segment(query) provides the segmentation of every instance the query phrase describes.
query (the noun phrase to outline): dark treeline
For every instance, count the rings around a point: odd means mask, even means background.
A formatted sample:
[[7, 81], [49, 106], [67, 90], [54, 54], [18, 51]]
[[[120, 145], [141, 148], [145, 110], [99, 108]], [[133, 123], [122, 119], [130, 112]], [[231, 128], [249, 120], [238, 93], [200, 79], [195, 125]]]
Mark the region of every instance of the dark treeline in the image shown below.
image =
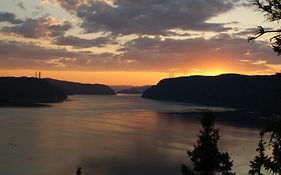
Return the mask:
[[46, 103], [59, 102], [65, 100], [67, 97], [60, 89], [55, 86], [51, 84], [45, 80], [37, 78], [31, 78], [23, 77], [19, 78], [11, 77], [1, 77], [0, 80], [0, 104], [3, 105], [16, 104], [39, 103]]
[[279, 74], [268, 76], [250, 76], [234, 74], [223, 74], [225, 75], [213, 76], [194, 76], [174, 78], [161, 80], [157, 85], [150, 88], [143, 93], [143, 97], [160, 100], [165, 100], [186, 102], [205, 105], [229, 107], [243, 109], [255, 110], [263, 112], [281, 113], [280, 103], [281, 105], [281, 75]]
[[109, 87], [109, 86], [101, 84], [87, 84], [72, 82], [59, 80], [51, 79], [47, 79], [49, 78], [45, 79], [45, 80], [61, 89], [65, 94], [70, 95], [114, 95], [116, 94], [114, 90]]
[[25, 106], [34, 106], [39, 103], [48, 103], [59, 102], [64, 101], [67, 97], [67, 95], [76, 95], [80, 94], [95, 95], [114, 95], [116, 94], [113, 89], [105, 85], [99, 84], [84, 84], [65, 81], [56, 80], [52, 79], [46, 79], [23, 77], [0, 77], [0, 106], [12, 106], [16, 105]]

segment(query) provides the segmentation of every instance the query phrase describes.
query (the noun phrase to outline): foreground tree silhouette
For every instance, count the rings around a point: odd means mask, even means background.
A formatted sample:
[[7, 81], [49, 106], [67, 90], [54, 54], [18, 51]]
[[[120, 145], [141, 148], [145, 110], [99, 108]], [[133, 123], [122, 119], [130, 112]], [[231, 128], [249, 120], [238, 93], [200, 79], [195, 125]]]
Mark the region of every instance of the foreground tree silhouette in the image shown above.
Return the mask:
[[230, 160], [230, 155], [226, 152], [220, 152], [218, 149], [217, 144], [220, 137], [219, 134], [219, 130], [214, 128], [214, 122], [215, 118], [211, 112], [206, 112], [201, 120], [202, 128], [200, 131], [201, 135], [199, 137], [197, 141], [197, 146], [194, 146], [194, 151], [188, 151], [187, 154], [191, 159], [191, 161], [194, 167], [192, 172], [187, 166], [183, 165], [182, 168], [182, 175], [190, 175], [192, 174], [197, 175], [213, 175], [217, 174], [228, 175], [235, 175], [231, 171], [234, 162]]
[[265, 14], [266, 19], [270, 22], [277, 22], [278, 27], [274, 29], [265, 29], [261, 26], [258, 26], [258, 30], [256, 34], [255, 35], [248, 38], [250, 42], [251, 41], [254, 40], [265, 34], [266, 34], [270, 33], [274, 35], [270, 37], [270, 42], [272, 46], [274, 51], [278, 53], [279, 56], [281, 53], [281, 32], [280, 23], [279, 23], [281, 19], [281, 1], [279, 0], [250, 0], [254, 6], [256, 6], [259, 10]]
[[263, 175], [262, 172], [262, 167], [268, 158], [265, 154], [264, 151], [265, 153], [265, 143], [263, 137], [264, 137], [264, 133], [261, 132], [260, 135], [260, 140], [258, 146], [258, 148], [256, 150], [258, 154], [254, 159], [254, 160], [250, 162], [250, 166], [251, 168], [249, 172], [250, 175]]
[[[278, 121], [275, 121], [269, 126], [264, 130], [260, 134], [260, 139], [257, 150], [258, 154], [253, 161], [250, 162], [250, 166], [251, 168], [249, 172], [250, 175], [262, 175], [262, 170], [269, 172], [273, 174], [277, 174], [281, 175], [281, 119], [278, 119]], [[274, 51], [281, 55], [281, 29], [280, 25], [281, 15], [281, 0], [250, 0], [254, 6], [258, 7], [259, 10], [264, 13], [267, 20], [271, 22], [277, 22], [278, 27], [274, 29], [270, 29], [266, 30], [262, 26], [258, 26], [258, 30], [255, 36], [249, 37], [249, 41], [254, 40], [265, 34], [271, 33], [274, 35], [270, 39], [272, 46]], [[268, 143], [264, 141], [264, 137], [265, 133], [270, 135], [270, 139]], [[270, 156], [265, 155], [265, 151], [271, 152]]]
[[80, 167], [78, 167], [76, 171], [76, 173], [77, 175], [81, 175], [82, 172], [81, 171], [82, 168]]
[[[258, 154], [255, 158], [251, 163], [250, 165], [251, 169], [249, 172], [250, 175], [262, 175], [262, 168], [263, 170], [273, 174], [281, 174], [281, 121], [280, 119], [277, 121], [275, 121], [270, 124], [265, 130], [260, 133], [260, 141], [257, 150]], [[264, 141], [264, 135], [269, 133], [270, 137], [268, 143]], [[265, 151], [270, 152], [269, 156], [265, 155]]]

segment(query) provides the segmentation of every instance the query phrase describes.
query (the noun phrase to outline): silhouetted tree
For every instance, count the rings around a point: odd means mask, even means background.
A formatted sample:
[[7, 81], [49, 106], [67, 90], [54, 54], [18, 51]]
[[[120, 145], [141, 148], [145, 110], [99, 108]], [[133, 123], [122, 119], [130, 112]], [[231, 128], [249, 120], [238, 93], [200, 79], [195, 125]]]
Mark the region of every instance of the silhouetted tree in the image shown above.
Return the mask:
[[265, 154], [264, 151], [265, 153], [265, 142], [263, 138], [264, 134], [262, 131], [260, 134], [260, 140], [258, 146], [258, 148], [256, 150], [258, 154], [253, 161], [250, 162], [251, 171], [250, 169], [249, 174], [251, 175], [263, 175], [261, 171], [264, 164], [268, 158]]
[[[277, 25], [279, 25], [278, 21], [279, 22], [281, 18], [281, 1], [279, 0], [250, 0], [254, 6], [256, 6], [260, 11], [264, 13], [267, 20], [271, 22], [277, 22]], [[274, 29], [265, 29], [261, 26], [258, 26], [258, 30], [256, 34], [254, 36], [250, 37], [249, 36], [249, 41], [255, 40], [256, 39], [265, 34], [272, 33], [273, 35], [270, 39], [270, 41], [274, 51], [278, 53], [279, 56], [281, 53], [281, 30], [280, 26]]]
[[183, 164], [181, 168], [181, 171], [183, 175], [194, 175], [196, 174], [191, 171], [193, 170], [190, 170], [187, 166]]
[[82, 168], [80, 167], [78, 167], [76, 171], [76, 173], [77, 175], [81, 175], [82, 172], [81, 171]]
[[[268, 126], [265, 130], [261, 132], [261, 139], [259, 143], [259, 145], [257, 149], [258, 154], [252, 162], [251, 160], [251, 166], [250, 164], [251, 169], [248, 174], [255, 175], [261, 175], [261, 169], [264, 168], [264, 170], [273, 174], [281, 174], [281, 121], [279, 118], [279, 121], [272, 122], [272, 124]], [[268, 143], [264, 141], [264, 134], [269, 134], [270, 136]], [[264, 151], [270, 152], [269, 156], [265, 155]]]
[[234, 162], [230, 160], [230, 155], [226, 152], [219, 152], [217, 145], [218, 141], [220, 138], [219, 134], [219, 130], [214, 128], [214, 122], [215, 118], [211, 112], [206, 112], [201, 120], [202, 128], [200, 131], [201, 135], [199, 135], [197, 142], [197, 146], [194, 146], [194, 151], [188, 151], [187, 154], [191, 159], [191, 161], [194, 167], [192, 172], [187, 166], [183, 165], [182, 170], [183, 175], [189, 175], [193, 174], [204, 175], [213, 175], [217, 174], [228, 175], [234, 175], [231, 171]]

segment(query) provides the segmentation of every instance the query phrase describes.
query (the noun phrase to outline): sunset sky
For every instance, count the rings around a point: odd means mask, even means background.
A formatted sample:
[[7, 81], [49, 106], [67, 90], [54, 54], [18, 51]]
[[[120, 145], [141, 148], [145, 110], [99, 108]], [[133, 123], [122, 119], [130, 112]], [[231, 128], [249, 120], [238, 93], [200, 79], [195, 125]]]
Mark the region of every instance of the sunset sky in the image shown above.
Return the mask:
[[259, 74], [272, 74], [281, 70], [281, 58], [274, 53], [268, 42], [268, 38], [263, 37], [252, 43], [247, 43], [247, 37], [256, 32], [257, 26], [273, 27], [278, 24], [270, 24], [266, 22], [262, 13], [258, 11], [245, 0], [7, 0], [1, 1], [0, 12], [0, 76], [33, 76], [35, 71], [41, 71], [44, 77], [91, 83], [104, 83], [110, 85], [138, 85], [155, 84], [161, 79], [171, 76], [196, 75], [214, 75], [224, 73]]

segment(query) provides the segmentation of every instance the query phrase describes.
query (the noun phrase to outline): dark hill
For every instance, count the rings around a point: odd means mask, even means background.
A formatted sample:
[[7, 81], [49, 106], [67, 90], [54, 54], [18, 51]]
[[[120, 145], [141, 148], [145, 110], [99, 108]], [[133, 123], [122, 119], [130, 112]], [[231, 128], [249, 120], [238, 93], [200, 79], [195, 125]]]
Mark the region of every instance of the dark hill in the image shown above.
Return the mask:
[[114, 90], [109, 87], [105, 85], [99, 84], [85, 84], [73, 82], [59, 80], [51, 79], [47, 79], [49, 78], [45, 79], [45, 80], [61, 89], [65, 94], [70, 95], [114, 95], [116, 94]]
[[12, 77], [1, 77], [0, 80], [0, 104], [3, 105], [25, 104], [38, 103], [46, 103], [59, 102], [65, 100], [67, 97], [62, 91], [45, 80], [44, 79], [32, 78], [22, 77], [18, 78]]
[[281, 112], [281, 75], [261, 76], [250, 76], [234, 74], [223, 74], [225, 75], [213, 76], [194, 76], [174, 78], [161, 80], [157, 85], [148, 89], [143, 93], [143, 97], [152, 99], [163, 100], [177, 101], [193, 103], [205, 105], [239, 108], [270, 112]]

